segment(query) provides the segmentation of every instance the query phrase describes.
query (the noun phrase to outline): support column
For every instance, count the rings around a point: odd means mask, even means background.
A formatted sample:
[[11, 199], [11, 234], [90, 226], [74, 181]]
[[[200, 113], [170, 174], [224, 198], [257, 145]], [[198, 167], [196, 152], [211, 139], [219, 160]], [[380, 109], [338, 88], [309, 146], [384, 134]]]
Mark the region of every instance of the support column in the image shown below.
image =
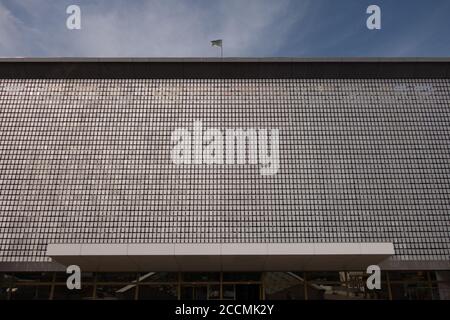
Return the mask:
[[438, 290], [440, 298], [440, 300], [450, 300], [450, 271], [436, 271], [436, 279], [438, 282]]
[[308, 287], [307, 280], [307, 273], [305, 272], [303, 272], [304, 286], [304, 299], [307, 300], [308, 300], [308, 289], [307, 285]]

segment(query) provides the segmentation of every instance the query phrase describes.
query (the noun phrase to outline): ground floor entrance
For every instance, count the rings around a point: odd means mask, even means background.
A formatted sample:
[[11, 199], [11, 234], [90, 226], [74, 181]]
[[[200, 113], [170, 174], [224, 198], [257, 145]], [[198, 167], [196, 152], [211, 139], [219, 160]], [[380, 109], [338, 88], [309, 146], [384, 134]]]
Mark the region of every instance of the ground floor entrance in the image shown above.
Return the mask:
[[122, 272], [118, 273], [102, 272], [94, 273], [90, 272], [82, 273], [82, 285], [80, 290], [69, 290], [66, 285], [67, 274], [63, 272], [38, 272], [0, 273], [0, 300], [40, 299], [45, 300], [69, 299], [92, 300], [258, 300], [335, 300], [358, 299], [427, 300], [450, 299], [450, 282], [449, 271], [387, 271], [382, 273], [380, 290], [368, 290], [366, 286], [367, 273], [360, 271], [342, 271], [314, 272], [138, 272]]

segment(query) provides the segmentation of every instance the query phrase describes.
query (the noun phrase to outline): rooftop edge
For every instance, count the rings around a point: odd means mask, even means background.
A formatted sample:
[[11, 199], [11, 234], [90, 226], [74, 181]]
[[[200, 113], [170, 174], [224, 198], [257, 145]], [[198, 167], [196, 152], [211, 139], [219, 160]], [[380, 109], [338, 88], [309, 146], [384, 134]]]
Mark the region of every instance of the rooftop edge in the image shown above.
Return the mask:
[[257, 57], [253, 58], [247, 57], [226, 57], [222, 58], [210, 57], [31, 57], [0, 57], [0, 62], [206, 62], [247, 62], [257, 62], [261, 63], [268, 62], [450, 62], [450, 57]]

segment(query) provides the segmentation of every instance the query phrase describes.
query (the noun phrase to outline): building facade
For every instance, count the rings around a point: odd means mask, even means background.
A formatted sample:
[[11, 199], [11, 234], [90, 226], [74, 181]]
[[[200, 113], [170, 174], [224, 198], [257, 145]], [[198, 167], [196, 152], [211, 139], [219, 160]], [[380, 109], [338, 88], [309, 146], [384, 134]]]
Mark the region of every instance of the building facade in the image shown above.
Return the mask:
[[[352, 299], [369, 298], [394, 299], [450, 299], [450, 59], [34, 59], [4, 59], [0, 61], [0, 299], [40, 298], [191, 299]], [[78, 264], [83, 272], [83, 290], [67, 291], [65, 266]], [[369, 264], [381, 267], [382, 289], [369, 291], [365, 285]]]

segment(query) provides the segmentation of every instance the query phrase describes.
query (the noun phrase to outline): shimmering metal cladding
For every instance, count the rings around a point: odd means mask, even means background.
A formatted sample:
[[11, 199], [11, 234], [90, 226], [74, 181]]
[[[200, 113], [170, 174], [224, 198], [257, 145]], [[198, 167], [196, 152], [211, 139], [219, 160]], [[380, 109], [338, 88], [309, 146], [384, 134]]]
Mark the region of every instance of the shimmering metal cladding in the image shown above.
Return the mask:
[[[0, 84], [0, 262], [50, 261], [44, 254], [48, 243], [257, 243], [394, 242], [397, 260], [448, 260], [450, 253], [449, 211], [450, 207], [450, 79], [106, 79], [1, 79]], [[176, 165], [170, 160], [171, 134], [175, 128], [191, 126], [196, 120], [212, 128], [276, 128], [280, 130], [280, 168], [275, 176], [260, 175], [258, 165]]]

